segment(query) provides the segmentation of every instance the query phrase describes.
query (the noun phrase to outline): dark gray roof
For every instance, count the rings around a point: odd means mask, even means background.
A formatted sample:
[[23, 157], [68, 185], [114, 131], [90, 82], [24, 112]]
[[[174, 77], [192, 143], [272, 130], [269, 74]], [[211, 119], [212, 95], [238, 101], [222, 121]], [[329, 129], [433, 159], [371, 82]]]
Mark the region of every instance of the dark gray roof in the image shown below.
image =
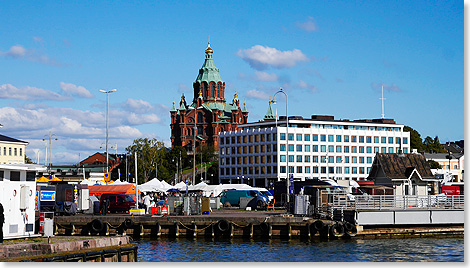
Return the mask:
[[28, 142], [23, 141], [9, 137], [5, 136], [0, 134], [0, 141], [4, 142], [8, 142], [23, 143], [27, 144]]
[[429, 166], [424, 156], [420, 154], [402, 154], [402, 155], [391, 153], [377, 153], [375, 157], [371, 172], [370, 173], [369, 179], [372, 179], [372, 174], [377, 174], [377, 169], [381, 168], [385, 174], [385, 176], [391, 179], [406, 179], [410, 176], [415, 168], [423, 179], [434, 179]]

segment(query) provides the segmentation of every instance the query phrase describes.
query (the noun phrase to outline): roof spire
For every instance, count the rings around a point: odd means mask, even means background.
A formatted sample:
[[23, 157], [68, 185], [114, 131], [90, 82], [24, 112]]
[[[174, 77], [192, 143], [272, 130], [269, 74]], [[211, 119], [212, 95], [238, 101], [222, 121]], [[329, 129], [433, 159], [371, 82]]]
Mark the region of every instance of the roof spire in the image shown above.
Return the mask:
[[272, 109], [271, 104], [272, 102], [270, 97], [268, 109], [266, 115], [264, 116], [264, 120], [276, 119], [276, 117], [273, 112]]
[[212, 54], [213, 52], [213, 51], [210, 46], [210, 36], [208, 36], [208, 46], [205, 51], [206, 54]]

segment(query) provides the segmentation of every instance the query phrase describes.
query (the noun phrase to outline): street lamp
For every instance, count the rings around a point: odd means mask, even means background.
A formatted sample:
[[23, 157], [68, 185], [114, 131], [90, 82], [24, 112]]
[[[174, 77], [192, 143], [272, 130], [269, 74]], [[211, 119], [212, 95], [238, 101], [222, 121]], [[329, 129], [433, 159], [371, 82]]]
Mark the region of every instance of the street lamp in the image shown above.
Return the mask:
[[108, 141], [109, 121], [108, 117], [109, 103], [109, 93], [111, 93], [117, 91], [117, 89], [113, 89], [109, 91], [101, 90], [99, 90], [99, 92], [106, 93], [107, 98], [106, 113], [106, 173], [108, 173], [109, 160], [108, 149]]
[[201, 108], [203, 107], [196, 107], [198, 108], [190, 107], [187, 109], [194, 110], [195, 110], [194, 117], [192, 117], [194, 121], [193, 146], [193, 172], [192, 185], [196, 184], [195, 183], [195, 172], [196, 154], [195, 150], [196, 136], [197, 128], [196, 124], [197, 116], [197, 109]]
[[282, 88], [280, 88], [280, 90], [275, 93], [273, 97], [273, 103], [276, 103], [275, 96], [279, 93], [281, 93], [285, 95], [286, 99], [286, 132], [287, 136], [286, 143], [286, 152], [287, 158], [286, 156], [287, 175], [286, 179], [287, 185], [287, 203], [289, 203], [289, 191], [290, 187], [289, 174], [289, 134], [288, 130], [289, 124], [288, 119], [289, 121], [288, 114], [288, 96]]
[[[52, 158], [51, 147], [52, 136], [56, 136], [56, 135], [51, 133], [51, 131], [49, 131], [49, 135], [45, 135], [44, 137], [48, 137], [49, 143], [49, 170], [51, 170], [52, 165], [51, 156]], [[56, 137], [55, 140], [58, 140]], [[45, 139], [42, 140], [45, 141]], [[46, 148], [47, 150], [47, 147]]]

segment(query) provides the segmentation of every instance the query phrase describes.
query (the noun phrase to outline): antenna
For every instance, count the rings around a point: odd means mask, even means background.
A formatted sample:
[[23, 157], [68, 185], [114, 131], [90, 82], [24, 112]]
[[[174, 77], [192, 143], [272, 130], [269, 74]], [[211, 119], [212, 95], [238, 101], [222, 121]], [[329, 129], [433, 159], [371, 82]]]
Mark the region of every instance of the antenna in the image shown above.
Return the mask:
[[384, 112], [384, 102], [385, 98], [383, 96], [383, 83], [382, 85], [382, 97], [380, 98], [382, 101], [382, 119], [386, 118], [385, 117]]

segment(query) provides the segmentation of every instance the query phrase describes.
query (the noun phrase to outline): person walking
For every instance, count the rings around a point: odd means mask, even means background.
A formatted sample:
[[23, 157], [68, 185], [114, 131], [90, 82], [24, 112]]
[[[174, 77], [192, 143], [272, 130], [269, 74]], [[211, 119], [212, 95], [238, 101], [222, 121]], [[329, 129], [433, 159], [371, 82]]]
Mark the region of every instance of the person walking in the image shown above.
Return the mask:
[[151, 198], [149, 194], [148, 194], [144, 196], [143, 199], [143, 204], [145, 205], [146, 213], [148, 213], [150, 209], [150, 206], [152, 198]]

